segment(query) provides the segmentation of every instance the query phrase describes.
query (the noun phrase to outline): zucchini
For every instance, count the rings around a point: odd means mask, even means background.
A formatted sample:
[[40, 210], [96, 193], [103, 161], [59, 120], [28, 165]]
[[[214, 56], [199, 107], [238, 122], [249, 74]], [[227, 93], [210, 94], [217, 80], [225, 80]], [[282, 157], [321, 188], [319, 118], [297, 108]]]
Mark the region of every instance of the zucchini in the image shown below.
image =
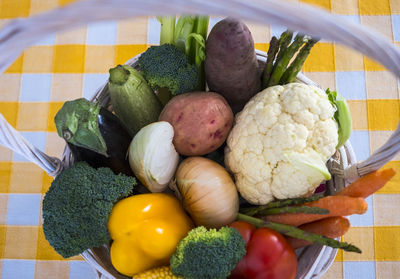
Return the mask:
[[110, 75], [108, 85], [109, 92], [113, 108], [116, 114], [126, 126], [131, 136], [133, 136], [143, 127], [149, 124], [157, 121], [162, 109], [162, 106], [157, 97], [152, 90], [141, 73], [130, 66], [126, 65], [118, 65], [118, 66], [109, 70]]

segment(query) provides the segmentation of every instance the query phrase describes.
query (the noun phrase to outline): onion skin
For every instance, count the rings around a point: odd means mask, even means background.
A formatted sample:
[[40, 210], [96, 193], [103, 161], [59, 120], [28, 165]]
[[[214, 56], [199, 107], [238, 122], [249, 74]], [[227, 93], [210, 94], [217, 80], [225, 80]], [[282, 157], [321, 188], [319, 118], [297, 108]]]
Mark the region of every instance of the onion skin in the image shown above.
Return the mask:
[[183, 161], [179, 166], [176, 173], [176, 185], [183, 202], [184, 207], [188, 212], [197, 226], [204, 226], [208, 228], [219, 228], [233, 222], [237, 217], [239, 206], [239, 199], [236, 187], [229, 173], [220, 165], [213, 161], [203, 157], [189, 157]]

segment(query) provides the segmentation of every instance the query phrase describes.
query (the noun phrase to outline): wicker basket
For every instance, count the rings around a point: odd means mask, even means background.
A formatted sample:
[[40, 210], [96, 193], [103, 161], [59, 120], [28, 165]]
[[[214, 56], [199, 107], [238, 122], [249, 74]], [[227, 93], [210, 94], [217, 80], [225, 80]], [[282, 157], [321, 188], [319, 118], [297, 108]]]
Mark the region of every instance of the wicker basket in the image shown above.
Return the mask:
[[[337, 250], [329, 247], [318, 245], [313, 245], [306, 248], [296, 250], [297, 257], [299, 262], [298, 269], [297, 278], [313, 278], [318, 275], [322, 275], [327, 270], [334, 260]], [[344, 170], [350, 165], [356, 163], [356, 159], [352, 148], [349, 141], [344, 146], [339, 149], [333, 157], [329, 160], [328, 167], [333, 176], [332, 180], [327, 183], [327, 191], [334, 193], [340, 190], [346, 185], [343, 176], [337, 170]], [[99, 278], [122, 279], [129, 278], [118, 273], [112, 266], [109, 255], [109, 246], [105, 245], [98, 248], [90, 249], [82, 253], [83, 258], [94, 268], [97, 273]], [[94, 94], [91, 100], [98, 102], [105, 107], [109, 107], [110, 101], [107, 82]], [[64, 167], [73, 163], [73, 158], [67, 145], [62, 158]], [[319, 86], [302, 74], [299, 74], [296, 81], [311, 85]], [[257, 50], [257, 57], [261, 67], [264, 65], [266, 58], [266, 53]], [[140, 54], [125, 63], [136, 68], [138, 67], [138, 59]]]
[[[160, 14], [196, 13], [203, 14], [219, 14], [265, 24], [277, 24], [315, 36], [345, 44], [375, 59], [392, 71], [396, 76], [400, 76], [400, 64], [395, 63], [400, 60], [400, 51], [390, 42], [381, 36], [353, 23], [347, 22], [340, 18], [318, 9], [305, 5], [285, 1], [263, 0], [176, 0], [167, 3], [161, 0], [107, 0], [85, 0], [35, 17], [13, 21], [0, 31], [0, 71], [4, 71], [19, 55], [24, 49], [50, 33], [61, 31], [99, 20], [121, 19], [130, 17]], [[327, 190], [333, 193], [343, 188], [347, 183], [381, 167], [393, 158], [400, 148], [400, 126], [386, 143], [365, 161], [357, 163], [354, 153], [349, 142], [343, 147], [329, 160], [328, 166], [333, 178], [327, 183]], [[72, 162], [71, 155], [67, 147], [61, 160], [47, 155], [37, 149], [24, 139], [17, 131], [12, 128], [0, 113], [0, 143], [25, 157], [38, 165], [51, 175], [55, 176], [64, 168], [68, 167]], [[299, 268], [297, 278], [317, 278], [323, 275], [333, 262], [337, 251], [329, 247], [313, 245], [307, 248], [297, 250]], [[128, 278], [117, 273], [111, 264], [109, 256], [109, 246], [90, 249], [82, 253], [83, 257], [93, 268], [99, 278]], [[109, 101], [106, 85], [92, 97], [103, 105], [107, 105]], [[298, 81], [308, 84], [314, 83], [303, 75], [299, 74]], [[265, 53], [257, 52], [259, 63], [265, 63]], [[137, 66], [137, 56], [126, 63]]]

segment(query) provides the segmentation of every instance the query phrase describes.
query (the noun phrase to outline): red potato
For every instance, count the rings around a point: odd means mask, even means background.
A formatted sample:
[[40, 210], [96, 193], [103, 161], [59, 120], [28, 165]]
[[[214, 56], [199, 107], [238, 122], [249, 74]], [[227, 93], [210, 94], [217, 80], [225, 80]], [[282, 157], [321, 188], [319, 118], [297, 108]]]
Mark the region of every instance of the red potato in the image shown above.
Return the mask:
[[228, 17], [217, 23], [212, 29], [206, 41], [206, 51], [205, 68], [206, 80], [210, 90], [222, 94], [231, 107], [234, 113], [239, 112], [249, 100], [253, 96], [261, 90], [261, 75], [262, 71], [259, 67], [254, 47], [254, 42], [250, 31], [246, 25], [241, 21]]
[[174, 136], [173, 143], [178, 153], [189, 156], [203, 155], [212, 152], [223, 144], [232, 126], [233, 120], [233, 112], [224, 98], [219, 94], [212, 92], [192, 92], [179, 95], [171, 99], [164, 108], [159, 117], [159, 121], [168, 121], [174, 128]]

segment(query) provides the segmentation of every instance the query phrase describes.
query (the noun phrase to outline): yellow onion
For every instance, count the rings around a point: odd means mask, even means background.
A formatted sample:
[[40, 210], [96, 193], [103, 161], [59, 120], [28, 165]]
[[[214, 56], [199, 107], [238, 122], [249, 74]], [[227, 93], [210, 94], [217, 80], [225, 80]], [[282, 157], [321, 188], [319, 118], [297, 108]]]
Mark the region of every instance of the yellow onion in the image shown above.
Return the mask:
[[183, 161], [178, 167], [175, 177], [176, 189], [182, 200], [183, 205], [190, 215], [197, 226], [203, 225], [208, 228], [218, 228], [227, 225], [234, 221], [238, 213], [239, 205], [239, 199], [237, 190], [231, 177], [227, 171], [219, 164], [203, 157], [189, 157]]

